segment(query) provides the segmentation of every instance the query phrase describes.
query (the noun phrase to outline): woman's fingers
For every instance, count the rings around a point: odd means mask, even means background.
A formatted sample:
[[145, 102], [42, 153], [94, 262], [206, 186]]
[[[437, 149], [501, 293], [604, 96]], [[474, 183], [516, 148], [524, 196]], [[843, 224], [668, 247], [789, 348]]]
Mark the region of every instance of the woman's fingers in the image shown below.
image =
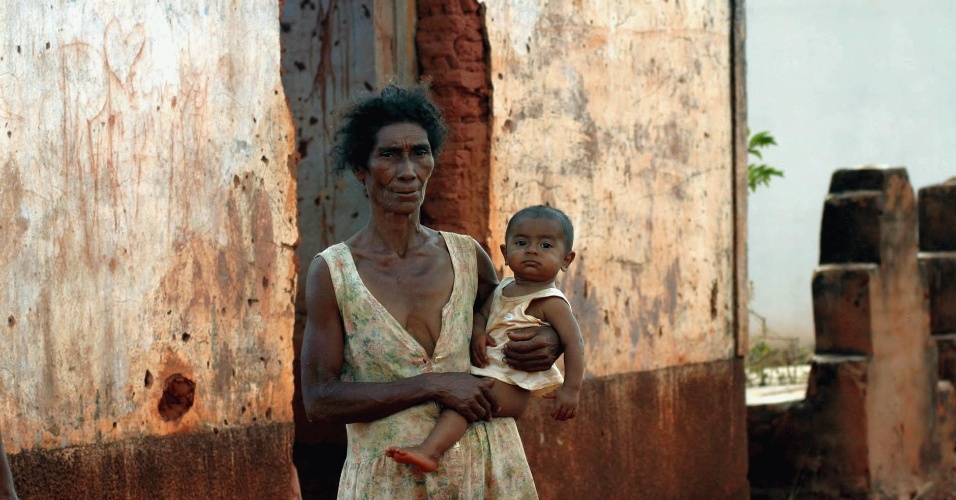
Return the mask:
[[476, 377], [463, 373], [443, 374], [449, 381], [445, 395], [438, 402], [458, 412], [470, 422], [481, 420], [490, 420], [499, 405], [493, 391], [494, 379]]
[[510, 341], [504, 347], [506, 362], [512, 367], [526, 371], [542, 371], [550, 368], [559, 355], [560, 341], [553, 329], [549, 327], [537, 327], [509, 333]]
[[485, 378], [482, 387], [482, 393], [483, 397], [487, 403], [488, 412], [486, 416], [486, 420], [491, 420], [493, 413], [500, 408], [496, 395], [493, 389], [494, 383], [494, 379], [489, 378]]

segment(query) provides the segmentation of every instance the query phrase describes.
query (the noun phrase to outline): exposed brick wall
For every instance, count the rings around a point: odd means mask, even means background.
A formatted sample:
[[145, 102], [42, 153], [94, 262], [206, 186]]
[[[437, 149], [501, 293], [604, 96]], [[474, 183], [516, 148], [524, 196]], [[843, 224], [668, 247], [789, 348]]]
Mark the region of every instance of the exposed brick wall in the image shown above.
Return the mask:
[[449, 1], [445, 0], [418, 0], [418, 22], [416, 40], [421, 77], [431, 79], [433, 95], [444, 111], [450, 130], [450, 136], [428, 188], [428, 196], [423, 209], [423, 221], [429, 226], [471, 235], [487, 247], [488, 238], [490, 151], [490, 104], [491, 92], [488, 71], [486, 34], [484, 24], [484, 7], [474, 0]]

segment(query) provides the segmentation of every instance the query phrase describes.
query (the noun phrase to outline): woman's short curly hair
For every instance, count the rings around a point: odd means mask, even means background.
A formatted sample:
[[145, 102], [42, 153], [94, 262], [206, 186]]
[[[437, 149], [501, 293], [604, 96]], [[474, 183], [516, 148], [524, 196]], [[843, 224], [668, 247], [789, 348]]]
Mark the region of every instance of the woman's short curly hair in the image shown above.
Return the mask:
[[396, 123], [417, 123], [426, 131], [433, 154], [436, 160], [444, 144], [448, 132], [441, 109], [432, 101], [428, 88], [424, 83], [406, 88], [393, 84], [389, 84], [379, 92], [358, 99], [345, 108], [340, 117], [341, 123], [335, 135], [335, 145], [332, 150], [333, 170], [337, 175], [349, 170], [356, 172], [367, 170], [368, 161], [374, 146], [376, 135], [381, 128]]

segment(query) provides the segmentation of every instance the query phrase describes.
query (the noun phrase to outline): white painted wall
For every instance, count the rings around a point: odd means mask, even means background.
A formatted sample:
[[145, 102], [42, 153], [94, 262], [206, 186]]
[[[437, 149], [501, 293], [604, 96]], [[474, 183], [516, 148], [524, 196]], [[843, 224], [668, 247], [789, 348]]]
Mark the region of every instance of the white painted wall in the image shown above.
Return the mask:
[[[772, 334], [799, 336], [809, 344], [814, 339], [810, 284], [819, 256], [819, 236], [823, 202], [833, 170], [869, 162], [906, 166], [914, 189], [940, 182], [956, 174], [956, 2], [939, 0], [840, 0], [749, 0], [747, 4], [747, 81], [749, 124], [752, 131], [770, 130], [780, 145], [765, 151], [764, 160], [787, 173], [784, 179], [775, 178], [770, 187], [758, 189], [749, 199], [749, 275], [754, 287], [751, 308], [765, 317]], [[760, 332], [760, 322], [751, 317], [751, 336]]]

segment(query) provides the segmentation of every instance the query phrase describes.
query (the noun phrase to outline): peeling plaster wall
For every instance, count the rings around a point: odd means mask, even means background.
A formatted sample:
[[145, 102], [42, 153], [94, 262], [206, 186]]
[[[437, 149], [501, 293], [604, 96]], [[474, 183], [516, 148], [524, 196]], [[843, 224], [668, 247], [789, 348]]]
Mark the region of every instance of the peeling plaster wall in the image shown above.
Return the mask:
[[[0, 424], [9, 453], [177, 434], [227, 431], [248, 426], [291, 423], [293, 298], [296, 282], [294, 251], [296, 240], [293, 128], [280, 78], [278, 4], [275, 0], [194, 2], [184, 1], [2, 2], [0, 12], [0, 143], [0, 280], [7, 284], [0, 292]], [[164, 421], [158, 410], [167, 378], [177, 373], [195, 383], [194, 405], [179, 418]]]
[[575, 224], [577, 259], [558, 283], [571, 299], [586, 339], [589, 375], [596, 377], [725, 359], [734, 357], [733, 308], [734, 283], [733, 147], [730, 43], [731, 4], [699, 0], [679, 2], [576, 2], [569, 0], [522, 2], [494, 0], [486, 2], [493, 100], [491, 207], [492, 241], [501, 242], [509, 215], [525, 206], [545, 202], [566, 211]]

